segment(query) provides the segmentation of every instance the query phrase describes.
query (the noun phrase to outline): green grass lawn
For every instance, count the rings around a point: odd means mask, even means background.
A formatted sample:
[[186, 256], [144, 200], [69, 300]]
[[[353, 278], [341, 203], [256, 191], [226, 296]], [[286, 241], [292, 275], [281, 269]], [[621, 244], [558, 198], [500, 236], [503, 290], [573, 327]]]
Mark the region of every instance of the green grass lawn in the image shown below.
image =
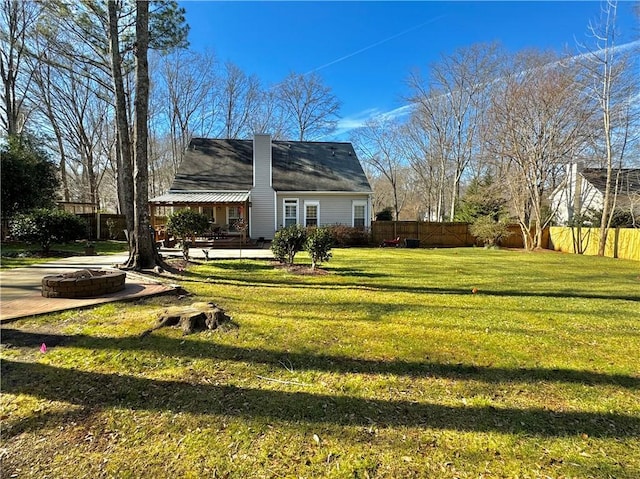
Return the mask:
[[[0, 269], [6, 269], [29, 266], [30, 265], [54, 260], [62, 256], [84, 255], [84, 241], [52, 245], [51, 252], [48, 256], [43, 253], [38, 245], [19, 243], [3, 243], [0, 247]], [[128, 251], [128, 243], [121, 241], [98, 241], [91, 243], [95, 246], [96, 254], [110, 254]]]
[[[640, 477], [640, 263], [609, 258], [469, 248], [440, 250], [378, 249], [337, 249], [322, 275], [297, 275], [263, 261], [213, 261], [192, 266], [180, 283], [195, 296], [182, 299], [164, 297], [25, 319], [2, 326], [2, 477], [226, 477], [447, 478]], [[164, 328], [140, 338], [167, 306], [213, 300], [233, 316], [233, 322], [220, 329], [185, 336], [176, 328]], [[297, 262], [310, 263], [302, 254]]]

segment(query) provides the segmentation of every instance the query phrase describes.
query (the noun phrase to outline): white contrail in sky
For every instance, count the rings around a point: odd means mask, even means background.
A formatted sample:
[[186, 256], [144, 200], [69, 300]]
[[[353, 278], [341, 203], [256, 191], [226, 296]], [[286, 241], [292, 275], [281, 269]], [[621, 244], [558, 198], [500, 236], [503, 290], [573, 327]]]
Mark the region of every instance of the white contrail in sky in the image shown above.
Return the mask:
[[357, 55], [394, 39], [421, 28], [426, 25], [437, 21], [445, 17], [445, 15], [441, 15], [436, 17], [398, 33], [379, 41], [364, 47], [354, 52], [350, 53], [332, 61], [322, 65], [305, 73], [305, 75], [311, 74]]
[[[381, 111], [376, 108], [370, 108], [364, 111], [340, 120], [334, 135], [342, 136], [352, 130], [365, 126], [369, 121], [384, 120], [392, 120], [408, 116], [414, 109], [414, 104], [407, 104], [388, 111]], [[633, 51], [640, 48], [640, 40], [636, 40], [629, 42], [612, 47], [614, 51], [619, 53]], [[593, 52], [587, 52], [574, 55], [571, 57], [555, 61], [546, 66], [556, 66], [567, 61], [577, 61], [595, 53]], [[634, 103], [636, 98], [640, 98], [640, 92], [632, 100]], [[500, 81], [499, 77], [493, 81]]]

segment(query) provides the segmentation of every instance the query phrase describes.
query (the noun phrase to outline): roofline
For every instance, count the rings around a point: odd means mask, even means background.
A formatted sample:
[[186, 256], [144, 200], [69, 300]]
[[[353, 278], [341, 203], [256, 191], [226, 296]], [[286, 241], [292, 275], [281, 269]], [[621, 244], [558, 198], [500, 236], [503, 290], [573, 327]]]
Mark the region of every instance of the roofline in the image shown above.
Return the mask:
[[373, 194], [373, 190], [365, 191], [366, 190], [358, 191], [324, 191], [302, 190], [297, 191], [287, 190], [275, 190], [277, 194], [303, 194], [326, 195], [345, 195], [364, 194], [369, 195]]
[[318, 144], [338, 144], [349, 145], [353, 146], [353, 142], [341, 141], [311, 141], [303, 140], [305, 141], [293, 140], [272, 140], [272, 143], [304, 143], [309, 144], [307, 143]]
[[[314, 141], [302, 140], [304, 141], [296, 140], [274, 140], [272, 136], [271, 144], [282, 143], [297, 143], [330, 144], [338, 144], [351, 145], [353, 148], [353, 142], [345, 141]], [[190, 142], [194, 140], [219, 141], [230, 141], [253, 142], [253, 138], [248, 139], [228, 138], [217, 138], [197, 137], [193, 137]]]
[[[273, 190], [277, 193], [298, 194], [336, 195], [342, 195], [365, 194], [369, 195], [374, 193], [372, 190], [344, 191], [328, 191], [320, 190], [322, 191], [306, 190]], [[253, 188], [248, 190], [168, 190], [166, 194], [200, 194], [223, 193], [250, 193]]]
[[[225, 193], [249, 193], [252, 189], [242, 190], [181, 190], [169, 189], [166, 194], [172, 193], [177, 194], [198, 194]], [[158, 195], [161, 196], [163, 195]]]

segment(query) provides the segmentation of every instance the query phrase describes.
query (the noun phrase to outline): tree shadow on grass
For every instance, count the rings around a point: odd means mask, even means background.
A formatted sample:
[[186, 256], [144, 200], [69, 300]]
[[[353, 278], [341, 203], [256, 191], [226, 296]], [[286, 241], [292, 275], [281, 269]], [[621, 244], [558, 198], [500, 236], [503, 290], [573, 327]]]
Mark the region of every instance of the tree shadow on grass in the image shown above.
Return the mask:
[[[329, 274], [336, 272], [336, 276], [340, 278], [348, 278], [353, 277], [353, 281], [344, 280], [332, 281], [326, 279], [332, 276], [324, 276], [321, 282], [315, 281], [313, 276], [305, 276], [281, 277], [268, 279], [233, 275], [233, 271], [242, 271], [242, 267], [224, 266], [230, 275], [221, 274], [213, 271], [209, 274], [202, 272], [185, 271], [178, 280], [188, 282], [200, 282], [213, 284], [244, 285], [256, 287], [275, 288], [283, 287], [301, 289], [335, 289], [354, 288], [393, 293], [458, 295], [470, 296], [473, 284], [465, 287], [423, 286], [419, 284], [406, 285], [381, 283], [365, 280], [371, 278], [383, 278], [385, 274], [373, 273], [346, 268], [328, 268]], [[513, 289], [481, 288], [478, 293], [480, 296], [517, 297], [567, 298], [607, 300], [620, 300], [640, 302], [640, 293], [628, 294], [607, 294], [582, 292], [579, 288], [572, 290], [532, 291], [526, 290], [526, 285], [521, 289]], [[260, 265], [254, 271], [274, 268], [272, 266]], [[587, 291], [589, 285], [584, 285]], [[365, 281], [358, 281], [359, 277]]]
[[340, 267], [330, 267], [329, 270], [332, 273], [337, 275], [346, 277], [363, 278], [379, 278], [390, 277], [390, 274], [381, 273], [377, 273], [358, 268], [348, 267], [350, 268]]
[[613, 385], [633, 390], [640, 390], [640, 377], [620, 374], [608, 374], [581, 370], [537, 368], [509, 368], [435, 362], [386, 361], [354, 358], [347, 356], [274, 351], [221, 344], [193, 339], [177, 339], [161, 336], [111, 338], [77, 335], [45, 334], [2, 328], [2, 344], [17, 347], [38, 348], [44, 341], [48, 347], [61, 345], [90, 349], [103, 349], [123, 351], [152, 351], [171, 356], [265, 364], [281, 370], [283, 364], [292, 364], [296, 370], [304, 370], [351, 374], [386, 374], [410, 377], [428, 377], [461, 380], [476, 380], [492, 384], [518, 382], [553, 382], [592, 385]]
[[5, 360], [1, 365], [3, 393], [32, 395], [42, 399], [66, 402], [91, 409], [112, 407], [151, 411], [163, 411], [230, 416], [283, 421], [342, 425], [347, 426], [369, 426], [372, 422], [381, 427], [418, 427], [469, 432], [495, 432], [511, 434], [524, 434], [543, 437], [562, 437], [586, 434], [592, 437], [636, 437], [640, 435], [640, 418], [624, 414], [579, 412], [561, 412], [535, 408], [521, 409], [484, 406], [454, 406], [393, 400], [366, 399], [360, 397], [290, 392], [184, 382], [155, 380], [126, 375], [96, 373], [63, 368], [43, 364], [18, 362]]

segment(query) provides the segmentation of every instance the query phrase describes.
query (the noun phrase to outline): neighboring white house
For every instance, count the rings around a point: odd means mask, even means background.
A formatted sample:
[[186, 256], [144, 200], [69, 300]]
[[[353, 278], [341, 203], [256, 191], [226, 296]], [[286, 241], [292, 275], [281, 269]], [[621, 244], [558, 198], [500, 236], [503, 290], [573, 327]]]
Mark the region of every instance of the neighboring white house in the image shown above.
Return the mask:
[[[579, 164], [573, 163], [567, 166], [565, 177], [562, 182], [553, 192], [550, 197], [552, 207], [555, 212], [558, 224], [565, 225], [570, 224], [576, 216], [602, 211], [606, 184], [607, 172], [606, 168], [581, 168]], [[613, 173], [613, 186], [617, 186], [616, 209], [624, 211], [633, 211], [635, 215], [640, 216], [640, 169], [615, 169]]]
[[161, 206], [178, 209], [186, 207], [197, 209], [211, 218], [212, 225], [227, 228], [240, 220], [248, 224], [249, 238], [272, 239], [277, 230], [289, 225], [319, 226], [341, 224], [365, 229], [370, 227], [372, 190], [351, 144], [342, 142], [272, 141], [269, 134], [256, 134], [253, 140], [215, 139], [192, 139], [169, 192], [150, 200], [152, 211]]

